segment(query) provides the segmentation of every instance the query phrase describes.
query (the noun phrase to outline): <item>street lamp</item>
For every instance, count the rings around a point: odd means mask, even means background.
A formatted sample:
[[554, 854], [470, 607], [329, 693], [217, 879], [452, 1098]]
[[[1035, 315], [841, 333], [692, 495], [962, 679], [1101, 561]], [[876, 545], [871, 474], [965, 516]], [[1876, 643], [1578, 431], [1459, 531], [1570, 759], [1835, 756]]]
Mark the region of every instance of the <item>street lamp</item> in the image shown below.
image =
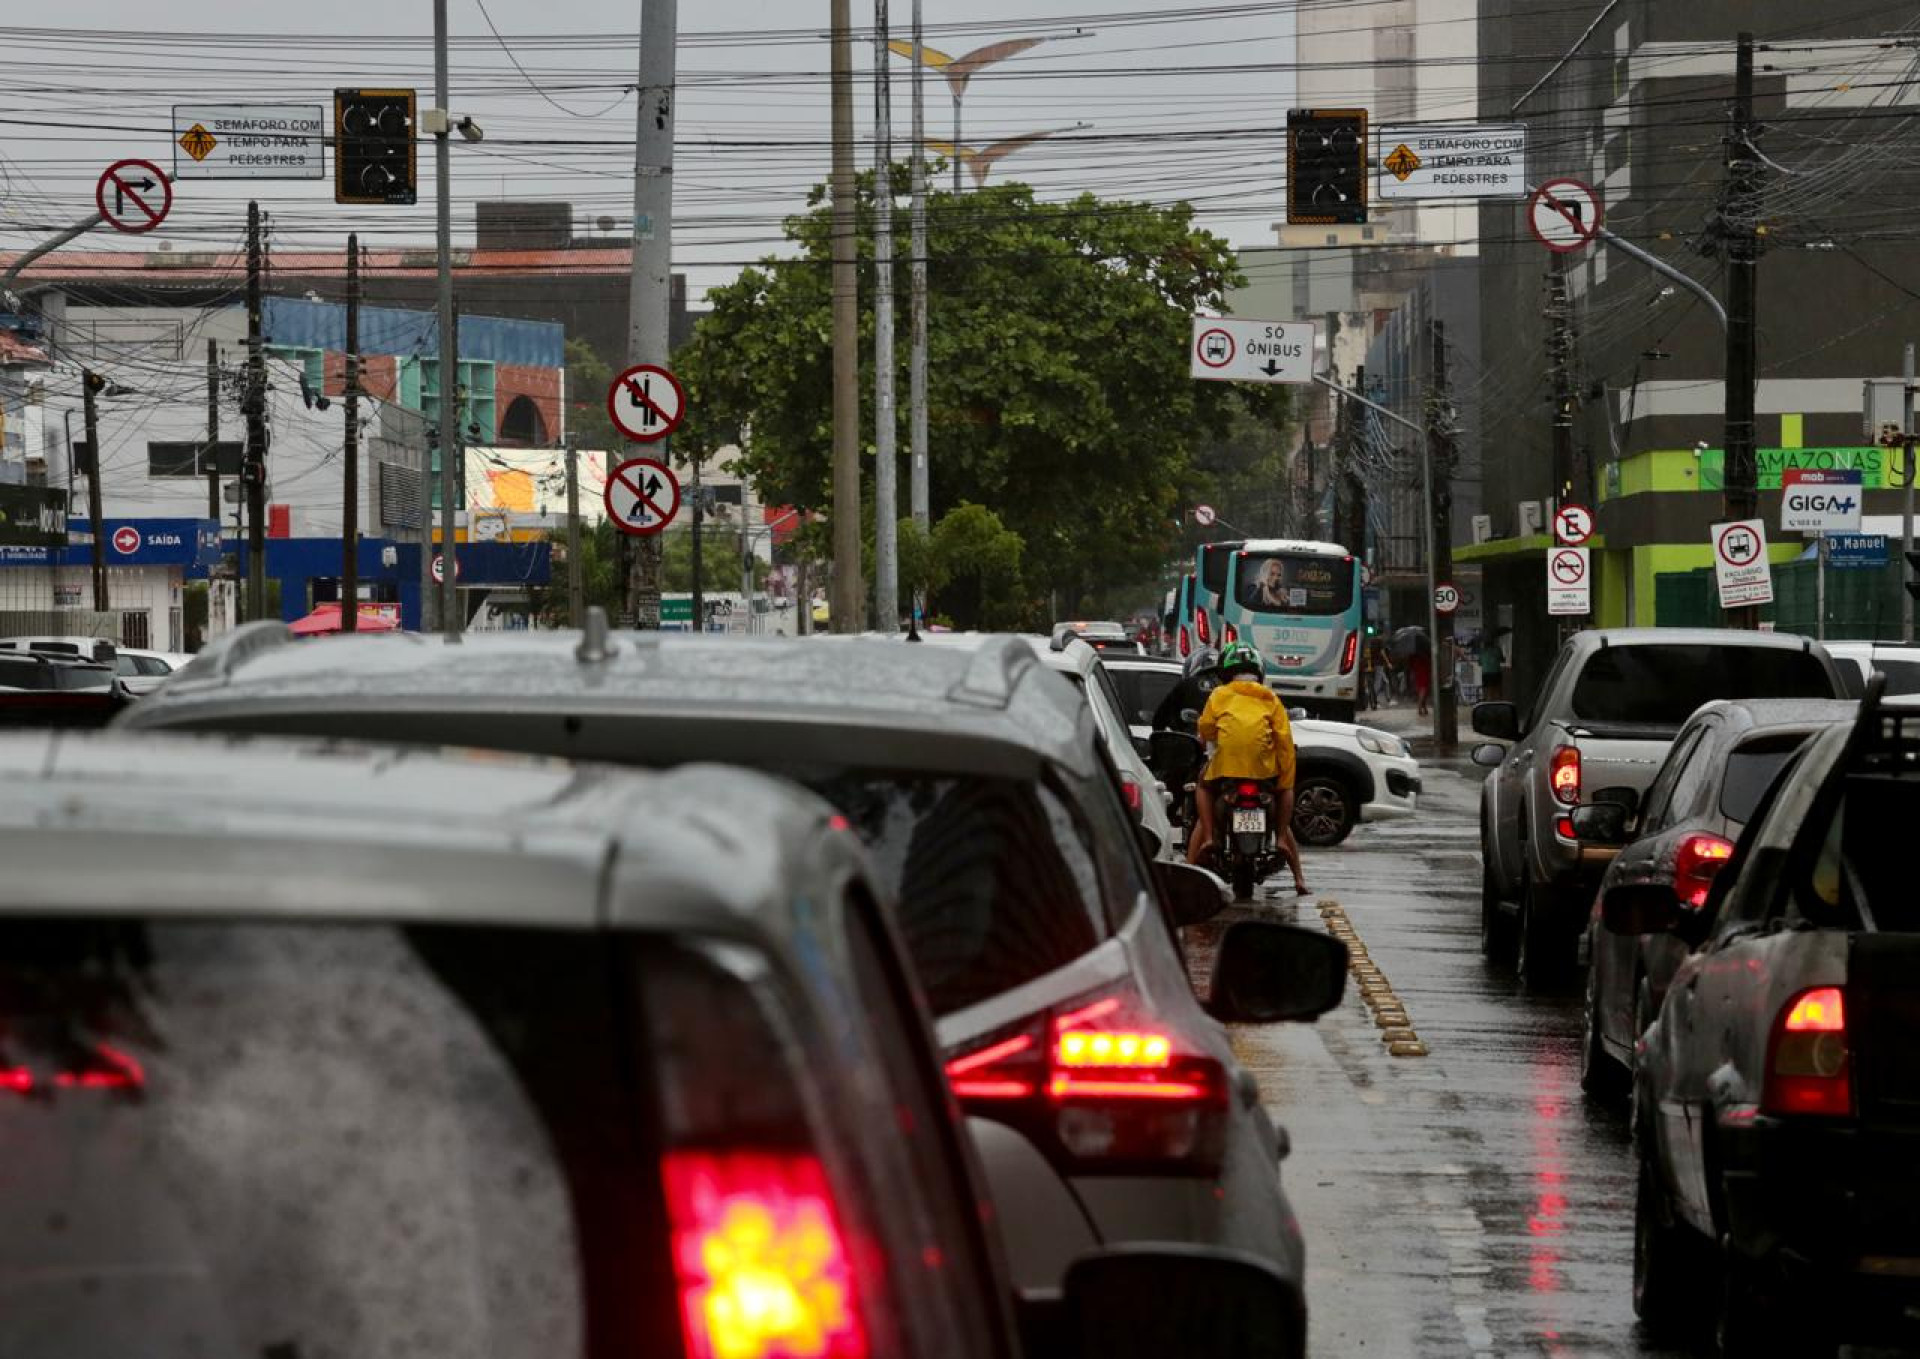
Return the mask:
[[949, 155], [954, 159], [956, 178], [963, 160], [972, 173], [977, 188], [983, 187], [986, 177], [995, 163], [1016, 151], [1050, 137], [1089, 129], [1093, 125], [1082, 122], [1067, 127], [1034, 132], [997, 142], [979, 150], [943, 142], [929, 142], [928, 146], [941, 154]]
[[[922, 65], [941, 72], [949, 84], [954, 110], [953, 148], [962, 148], [962, 101], [971, 78], [981, 70], [1017, 55], [1050, 40], [1060, 40], [1093, 36], [1092, 31], [1078, 30], [1073, 33], [1009, 40], [984, 46], [957, 58], [921, 43], [919, 51]], [[888, 44], [889, 50], [911, 62], [914, 58], [914, 43], [892, 39]], [[961, 191], [961, 154], [956, 150], [953, 171], [953, 188], [956, 193]], [[975, 169], [976, 183], [984, 178], [984, 170]]]

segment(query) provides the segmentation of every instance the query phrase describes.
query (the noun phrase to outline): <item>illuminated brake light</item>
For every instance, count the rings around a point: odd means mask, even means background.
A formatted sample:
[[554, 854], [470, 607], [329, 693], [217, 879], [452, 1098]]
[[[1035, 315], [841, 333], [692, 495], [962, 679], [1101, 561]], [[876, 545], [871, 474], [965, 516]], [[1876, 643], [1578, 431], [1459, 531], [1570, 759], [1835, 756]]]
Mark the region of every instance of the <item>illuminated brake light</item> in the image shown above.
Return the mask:
[[662, 1159], [661, 1172], [672, 1236], [672, 1252], [689, 1359], [864, 1359], [869, 1347], [858, 1305], [858, 1290], [823, 1167], [813, 1156], [750, 1152], [669, 1151]]
[[1555, 830], [1558, 837], [1564, 840], [1572, 841], [1578, 838], [1572, 817], [1562, 816], [1555, 820]]
[[1839, 987], [1829, 986], [1802, 991], [1782, 1011], [1773, 1032], [1761, 1108], [1769, 1114], [1843, 1116], [1852, 1112], [1852, 1094], [1843, 993]]
[[1240, 638], [1236, 627], [1230, 623], [1226, 623], [1223, 629], [1223, 644], [1230, 645]]
[[1138, 780], [1128, 773], [1122, 772], [1120, 776], [1121, 787], [1125, 801], [1130, 811], [1138, 814], [1143, 808], [1143, 789]]
[[1561, 745], [1555, 748], [1550, 759], [1550, 786], [1555, 799], [1569, 806], [1579, 805], [1581, 791], [1581, 756], [1578, 747]]
[[1210, 644], [1210, 637], [1211, 633], [1209, 617], [1206, 608], [1196, 608], [1194, 621], [1198, 642], [1204, 646]]
[[1341, 674], [1350, 673], [1353, 669], [1357, 658], [1358, 642], [1359, 634], [1357, 630], [1348, 633], [1344, 643], [1340, 668]]
[[954, 1059], [946, 1064], [945, 1071], [956, 1098], [1003, 1100], [1028, 1098], [1036, 1092], [1036, 1082], [1016, 1074], [994, 1071], [994, 1067], [1037, 1047], [1033, 1035], [1025, 1033]]
[[1198, 1101], [1208, 1098], [1209, 1087], [1198, 1082], [1151, 1080], [1128, 1081], [1087, 1079], [1061, 1072], [1053, 1078], [1049, 1086], [1049, 1094], [1056, 1102], [1078, 1099], [1138, 1099]]
[[1191, 654], [1192, 645], [1188, 629], [1184, 624], [1179, 627], [1178, 634], [1178, 646], [1179, 654], [1184, 658]]
[[1060, 1033], [1056, 1046], [1056, 1061], [1059, 1066], [1069, 1068], [1164, 1068], [1170, 1064], [1172, 1044], [1167, 1036], [1155, 1033], [1091, 1031], [1074, 1030]]
[[1258, 783], [1244, 782], [1239, 784], [1237, 789], [1239, 797], [1243, 799], [1256, 799], [1261, 791]]
[[1683, 904], [1696, 910], [1704, 906], [1712, 881], [1730, 858], [1735, 848], [1733, 843], [1721, 837], [1707, 834], [1695, 834], [1685, 838], [1676, 849], [1675, 870], [1675, 893]]

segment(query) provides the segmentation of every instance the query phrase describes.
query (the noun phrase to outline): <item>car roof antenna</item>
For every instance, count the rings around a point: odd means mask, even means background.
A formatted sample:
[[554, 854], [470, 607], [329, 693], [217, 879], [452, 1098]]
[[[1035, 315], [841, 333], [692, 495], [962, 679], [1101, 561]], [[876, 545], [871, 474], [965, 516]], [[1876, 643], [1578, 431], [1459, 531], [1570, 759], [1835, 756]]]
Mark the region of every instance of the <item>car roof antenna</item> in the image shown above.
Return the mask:
[[609, 639], [610, 631], [608, 616], [604, 607], [595, 605], [588, 608], [585, 613], [580, 641], [575, 651], [576, 659], [584, 664], [605, 662], [613, 654], [614, 648]]

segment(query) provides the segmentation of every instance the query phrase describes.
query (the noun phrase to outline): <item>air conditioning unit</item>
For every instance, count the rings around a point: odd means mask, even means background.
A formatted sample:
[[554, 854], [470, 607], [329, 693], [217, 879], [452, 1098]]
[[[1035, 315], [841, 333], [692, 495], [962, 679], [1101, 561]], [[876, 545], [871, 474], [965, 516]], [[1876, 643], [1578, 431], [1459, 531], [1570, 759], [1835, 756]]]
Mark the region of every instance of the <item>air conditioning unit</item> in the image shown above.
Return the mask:
[[1545, 521], [1542, 501], [1518, 501], [1517, 509], [1518, 536], [1528, 536], [1544, 532]]

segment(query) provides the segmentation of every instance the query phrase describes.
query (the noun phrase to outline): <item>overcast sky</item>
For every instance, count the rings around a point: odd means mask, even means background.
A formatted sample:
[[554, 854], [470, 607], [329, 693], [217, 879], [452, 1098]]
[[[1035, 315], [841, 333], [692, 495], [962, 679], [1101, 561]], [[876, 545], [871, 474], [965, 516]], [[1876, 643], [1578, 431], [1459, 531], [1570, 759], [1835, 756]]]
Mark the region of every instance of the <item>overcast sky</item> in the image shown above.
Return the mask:
[[[1191, 8], [1154, 0], [924, 0], [928, 43], [956, 55], [1004, 38], [1049, 35], [1055, 39], [974, 79], [965, 104], [966, 145], [1085, 122], [1091, 129], [1008, 157], [993, 175], [1028, 180], [1049, 198], [1082, 192], [1196, 203], [1205, 224], [1237, 244], [1269, 244], [1279, 197], [1283, 138], [1243, 134], [1282, 126], [1293, 92], [1290, 8], [1209, 1]], [[415, 85], [428, 103], [433, 81], [430, 0], [339, 0], [303, 7], [249, 0], [79, 0], [31, 11], [47, 28], [28, 27], [29, 6], [14, 0], [0, 35], [0, 242], [17, 249], [91, 211], [92, 184], [105, 163], [124, 155], [173, 166], [173, 105], [270, 102], [329, 104], [335, 86]], [[561, 198], [575, 205], [576, 232], [606, 217], [617, 232], [630, 230], [635, 77], [638, 0], [484, 0], [520, 71], [490, 31], [478, 0], [450, 0], [454, 109], [484, 126], [484, 144], [455, 143], [455, 236], [468, 237], [476, 198]], [[779, 222], [828, 171], [827, 5], [820, 0], [688, 0], [680, 14], [675, 260], [701, 291], [779, 246]], [[239, 245], [250, 191], [272, 215], [277, 243], [342, 242], [350, 229], [374, 245], [432, 242], [432, 150], [421, 148], [422, 201], [416, 208], [342, 207], [331, 202], [331, 183], [181, 183], [172, 219], [153, 236], [183, 250]], [[872, 163], [872, 4], [854, 0], [854, 21], [868, 34], [856, 54], [862, 164]], [[905, 160], [910, 116], [908, 63], [893, 63], [896, 156]], [[927, 80], [928, 138], [950, 138], [953, 110], [944, 79]], [[910, 0], [893, 0], [892, 31], [909, 36]], [[82, 244], [105, 249], [137, 239], [94, 232]]]

